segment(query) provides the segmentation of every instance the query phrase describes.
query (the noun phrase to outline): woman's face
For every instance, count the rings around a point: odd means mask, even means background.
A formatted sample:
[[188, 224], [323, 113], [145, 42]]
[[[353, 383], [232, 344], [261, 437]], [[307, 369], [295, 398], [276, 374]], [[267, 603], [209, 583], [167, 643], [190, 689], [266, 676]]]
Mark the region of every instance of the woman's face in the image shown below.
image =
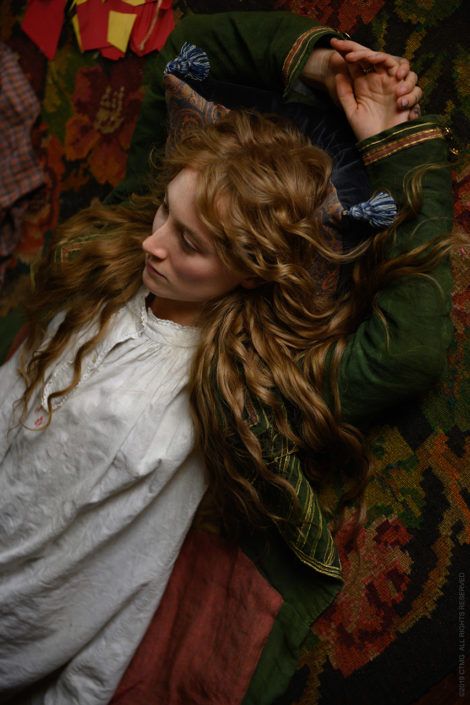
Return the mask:
[[239, 285], [250, 286], [249, 279], [240, 274], [229, 270], [224, 266], [215, 252], [210, 234], [199, 220], [195, 205], [195, 196], [198, 173], [190, 168], [185, 168], [169, 183], [163, 204], [158, 208], [153, 223], [152, 234], [143, 241], [143, 248], [147, 258], [143, 276], [143, 284], [163, 303], [175, 302], [176, 307], [197, 313], [206, 302], [229, 292]]

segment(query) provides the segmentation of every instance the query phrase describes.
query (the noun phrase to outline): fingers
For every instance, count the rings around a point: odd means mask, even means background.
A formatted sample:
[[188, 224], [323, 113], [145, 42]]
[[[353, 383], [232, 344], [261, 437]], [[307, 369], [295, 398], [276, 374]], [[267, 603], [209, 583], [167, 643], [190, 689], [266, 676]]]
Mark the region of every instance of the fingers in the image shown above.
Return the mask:
[[357, 104], [352, 83], [345, 75], [340, 73], [335, 76], [336, 90], [338, 100], [344, 111], [347, 116], [351, 115], [357, 108]]
[[397, 96], [404, 95], [411, 93], [415, 89], [418, 79], [417, 73], [410, 71], [405, 78], [401, 80], [397, 89]]
[[352, 40], [345, 40], [336, 38], [332, 38], [330, 41], [331, 46], [342, 54], [358, 50], [364, 50], [368, 52], [373, 51], [366, 47]]
[[398, 107], [401, 109], [407, 109], [412, 108], [420, 103], [423, 96], [423, 91], [419, 86], [415, 85], [410, 91], [398, 98]]
[[389, 54], [382, 52], [373, 52], [369, 50], [365, 51], [361, 50], [362, 51], [356, 51], [350, 52], [344, 55], [345, 60], [349, 63], [359, 63], [363, 62], [372, 65], [377, 65], [382, 64], [385, 69], [392, 69], [396, 70], [398, 66], [398, 62], [396, 58]]
[[410, 63], [406, 58], [394, 56], [385, 52], [374, 51], [352, 40], [344, 40], [333, 38], [330, 43], [337, 53], [337, 57], [342, 56], [348, 67], [349, 74], [353, 80], [372, 71], [379, 73], [386, 72], [396, 80], [396, 104], [399, 111], [408, 111], [409, 119], [414, 119], [419, 116], [420, 112], [419, 104], [424, 93], [417, 84], [418, 80], [417, 74], [411, 70]]
[[391, 68], [396, 70], [400, 67], [400, 72], [406, 77], [406, 64], [409, 71], [409, 64], [407, 60], [400, 57], [396, 57], [385, 52], [381, 52], [372, 50], [351, 40], [341, 40], [332, 38], [330, 42], [333, 48], [341, 54], [348, 62], [355, 63], [363, 60], [369, 63], [374, 64], [383, 63], [386, 69]]
[[398, 67], [395, 74], [396, 79], [399, 81], [406, 79], [411, 69], [409, 61], [405, 58], [400, 57], [396, 57], [398, 61]]
[[330, 43], [338, 52], [345, 56], [346, 60], [350, 62], [364, 61], [374, 65], [381, 63], [387, 70], [391, 70], [392, 74], [399, 81], [405, 80], [410, 72], [410, 62], [405, 58], [392, 55], [386, 52], [374, 51], [359, 44], [351, 40], [330, 39]]
[[417, 104], [409, 111], [408, 118], [410, 120], [416, 119], [420, 117], [421, 117], [421, 108], [419, 104]]

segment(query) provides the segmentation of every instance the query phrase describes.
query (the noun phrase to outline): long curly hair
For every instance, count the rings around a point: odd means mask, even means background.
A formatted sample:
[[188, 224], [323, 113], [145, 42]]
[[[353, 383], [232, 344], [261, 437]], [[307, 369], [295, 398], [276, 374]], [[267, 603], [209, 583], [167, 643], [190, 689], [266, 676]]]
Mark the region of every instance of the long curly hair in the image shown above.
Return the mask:
[[[445, 252], [445, 247], [421, 248], [388, 262], [385, 255], [394, 231], [381, 232], [345, 254], [324, 239], [318, 211], [328, 192], [331, 169], [330, 158], [287, 123], [244, 111], [232, 111], [216, 124], [184, 136], [165, 159], [148, 195], [119, 206], [92, 205], [60, 227], [36, 275], [36, 290], [27, 303], [31, 327], [21, 367], [27, 387], [21, 402], [24, 416], [33, 393], [76, 333], [96, 321], [88, 340], [79, 347], [75, 357], [73, 379], [67, 387], [50, 395], [47, 404], [51, 423], [53, 398], [70, 393], [80, 379], [82, 358], [93, 349], [111, 324], [113, 315], [140, 289], [144, 259], [141, 243], [149, 233], [157, 204], [161, 202], [165, 186], [182, 169], [189, 166], [199, 172], [196, 200], [199, 218], [211, 235], [216, 253], [226, 266], [256, 278], [258, 285], [251, 289], [239, 287], [220, 298], [208, 302], [200, 318], [201, 341], [194, 358], [190, 380], [190, 401], [198, 442], [206, 462], [212, 504], [229, 533], [235, 533], [242, 523], [253, 525], [286, 521], [268, 502], [262, 488], [270, 487], [285, 494], [295, 507], [296, 497], [291, 484], [274, 472], [266, 460], [249, 412], [253, 405], [268, 411], [273, 432], [280, 434], [301, 457], [304, 474], [320, 493], [337, 476], [342, 478], [343, 493], [340, 508], [355, 502], [359, 523], [365, 516], [364, 492], [367, 482], [369, 465], [362, 432], [342, 420], [338, 381], [339, 367], [347, 338], [374, 308], [376, 292], [399, 276], [415, 272], [426, 276]], [[333, 298], [319, 297], [311, 269], [320, 259], [335, 266], [352, 261], [352, 289]], [[398, 221], [419, 209], [419, 173], [409, 188], [408, 204]], [[52, 339], [43, 342], [49, 321], [61, 311], [64, 317]]]

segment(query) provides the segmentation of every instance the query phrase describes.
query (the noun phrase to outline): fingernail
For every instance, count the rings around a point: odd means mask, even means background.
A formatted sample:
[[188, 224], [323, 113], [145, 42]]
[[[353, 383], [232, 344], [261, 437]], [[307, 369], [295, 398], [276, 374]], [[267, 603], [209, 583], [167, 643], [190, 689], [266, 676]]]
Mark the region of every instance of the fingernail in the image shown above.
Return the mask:
[[409, 103], [408, 104], [408, 99], [404, 98], [400, 100], [400, 107], [403, 108], [407, 108]]

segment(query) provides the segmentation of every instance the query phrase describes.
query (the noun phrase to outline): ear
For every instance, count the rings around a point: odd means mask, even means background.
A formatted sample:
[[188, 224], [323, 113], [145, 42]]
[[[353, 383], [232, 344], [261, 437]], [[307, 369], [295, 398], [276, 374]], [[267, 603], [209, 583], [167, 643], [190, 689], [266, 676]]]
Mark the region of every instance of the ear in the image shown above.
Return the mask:
[[240, 285], [244, 288], [249, 289], [253, 289], [259, 286], [264, 282], [261, 278], [254, 276], [251, 277], [248, 277], [244, 279], [240, 282]]

